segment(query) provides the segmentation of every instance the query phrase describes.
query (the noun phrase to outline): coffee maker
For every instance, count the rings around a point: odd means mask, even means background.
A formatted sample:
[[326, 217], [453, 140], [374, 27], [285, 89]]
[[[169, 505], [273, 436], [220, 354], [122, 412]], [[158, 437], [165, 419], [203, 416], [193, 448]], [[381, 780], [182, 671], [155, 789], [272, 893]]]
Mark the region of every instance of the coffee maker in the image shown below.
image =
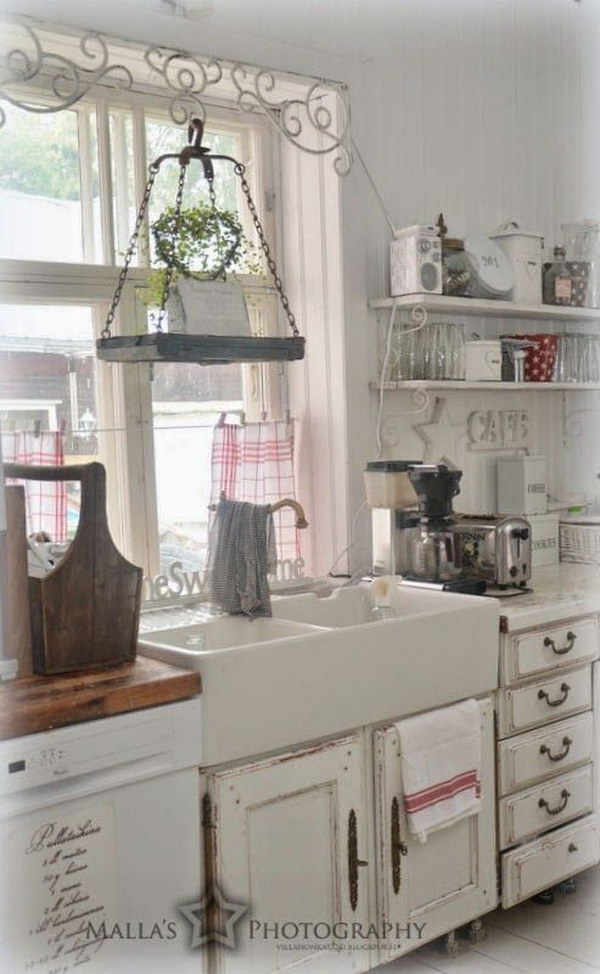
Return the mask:
[[410, 566], [407, 575], [434, 582], [447, 582], [461, 574], [456, 564], [454, 526], [452, 500], [460, 491], [459, 483], [463, 472], [441, 463], [437, 464], [420, 464], [409, 469], [409, 478], [416, 493], [419, 517], [417, 524], [411, 529], [409, 538]]
[[396, 461], [377, 461], [366, 464], [365, 479], [367, 502], [372, 510], [373, 566], [375, 574], [390, 574], [447, 581], [458, 573], [454, 565], [454, 546], [452, 510], [452, 498], [458, 494], [462, 472], [443, 463], [433, 464], [402, 460]]
[[472, 578], [457, 563], [452, 500], [459, 492], [462, 472], [444, 463], [430, 464], [412, 461], [379, 461], [367, 465], [365, 476], [368, 503], [372, 510], [373, 566], [374, 574], [403, 575], [404, 584], [481, 594], [485, 591], [486, 582], [479, 578]]

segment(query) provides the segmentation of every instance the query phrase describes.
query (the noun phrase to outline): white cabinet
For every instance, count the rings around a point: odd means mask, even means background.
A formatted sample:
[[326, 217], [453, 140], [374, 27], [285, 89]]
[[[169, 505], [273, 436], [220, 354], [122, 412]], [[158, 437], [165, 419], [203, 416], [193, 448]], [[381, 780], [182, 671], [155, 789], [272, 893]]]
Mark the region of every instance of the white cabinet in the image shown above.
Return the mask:
[[501, 656], [501, 665], [503, 682], [511, 682], [553, 670], [560, 664], [573, 666], [596, 658], [598, 651], [598, 624], [596, 615], [573, 620], [563, 624], [539, 630], [527, 631], [509, 636], [505, 642]]
[[[250, 907], [235, 929], [242, 943], [236, 951], [225, 949], [214, 951], [214, 970], [228, 974], [258, 974], [295, 969], [316, 972], [358, 972], [370, 967], [369, 951], [327, 950], [327, 931], [335, 924], [357, 922], [366, 930], [370, 912], [368, 899], [365, 795], [360, 735], [351, 736], [204, 776], [212, 808], [205, 830], [211, 840], [209, 853], [214, 881], [227, 900]], [[297, 924], [309, 924], [297, 932]]]
[[482, 805], [478, 814], [431, 835], [424, 844], [408, 836], [404, 812], [398, 736], [394, 726], [371, 729], [249, 763], [203, 773], [202, 784], [205, 800], [205, 872], [228, 902], [249, 906], [236, 928], [239, 947], [234, 951], [219, 947], [209, 953], [207, 969], [212, 974], [269, 974], [298, 968], [320, 974], [360, 972], [379, 965], [493, 909], [497, 902], [495, 819], [493, 702], [488, 698], [480, 702], [482, 735]]
[[534, 842], [527, 843], [502, 856], [502, 901], [504, 907], [511, 906], [597, 863], [600, 859], [600, 826], [596, 816], [592, 815], [583, 818], [572, 825], [566, 826], [548, 834]]
[[482, 803], [480, 812], [430, 836], [424, 844], [408, 834], [403, 807], [398, 737], [394, 726], [375, 731], [374, 746], [376, 792], [377, 888], [378, 915], [394, 932], [397, 925], [405, 931], [405, 939], [389, 945], [381, 954], [381, 963], [415, 947], [415, 938], [422, 929], [424, 940], [430, 940], [493, 909], [497, 902], [496, 866], [493, 703], [490, 699], [480, 702], [482, 733]]
[[598, 621], [595, 615], [566, 619], [549, 627], [535, 627], [501, 636], [500, 671], [502, 687], [498, 693], [498, 731], [499, 835], [503, 908], [509, 907], [600, 861], [600, 833], [596, 814], [598, 807], [598, 773], [596, 764], [598, 725], [597, 710], [598, 676], [592, 680], [592, 669], [597, 672], [599, 664], [590, 665], [598, 654]]

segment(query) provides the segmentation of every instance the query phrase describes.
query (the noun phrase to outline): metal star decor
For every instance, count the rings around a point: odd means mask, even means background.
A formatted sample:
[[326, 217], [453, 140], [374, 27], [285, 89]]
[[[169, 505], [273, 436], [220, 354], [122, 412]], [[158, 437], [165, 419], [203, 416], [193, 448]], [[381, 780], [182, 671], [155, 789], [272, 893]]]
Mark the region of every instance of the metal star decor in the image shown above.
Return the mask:
[[[211, 943], [219, 943], [230, 949], [236, 949], [235, 925], [238, 921], [248, 910], [248, 906], [227, 901], [217, 886], [214, 885], [206, 889], [200, 901], [190, 904], [180, 906], [179, 910], [192, 925], [191, 941], [190, 945], [193, 950]], [[224, 921], [224, 925], [217, 928], [216, 923], [222, 924], [225, 914], [230, 914]]]
[[447, 408], [447, 399], [436, 397], [430, 422], [413, 425], [413, 429], [422, 440], [425, 446], [423, 458], [424, 462], [444, 462], [453, 465], [444, 452], [449, 447], [448, 436], [449, 431], [461, 428], [461, 436], [464, 431], [460, 424], [453, 423]]

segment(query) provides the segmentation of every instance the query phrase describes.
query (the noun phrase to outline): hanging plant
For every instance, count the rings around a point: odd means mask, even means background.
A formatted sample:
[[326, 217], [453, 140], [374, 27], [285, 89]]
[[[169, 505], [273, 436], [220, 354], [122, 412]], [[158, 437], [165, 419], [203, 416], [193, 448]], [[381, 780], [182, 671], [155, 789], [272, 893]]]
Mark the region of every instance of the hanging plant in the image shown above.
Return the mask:
[[[175, 208], [169, 207], [150, 225], [155, 245], [157, 261], [164, 265], [171, 263], [174, 268], [172, 284], [182, 277], [194, 277], [200, 279], [225, 279], [227, 272], [258, 274], [262, 269], [254, 246], [246, 236], [239, 218], [233, 211], [201, 203], [193, 207], [181, 210], [178, 227]], [[143, 299], [146, 304], [159, 305], [163, 294], [166, 271], [166, 265], [151, 271]]]

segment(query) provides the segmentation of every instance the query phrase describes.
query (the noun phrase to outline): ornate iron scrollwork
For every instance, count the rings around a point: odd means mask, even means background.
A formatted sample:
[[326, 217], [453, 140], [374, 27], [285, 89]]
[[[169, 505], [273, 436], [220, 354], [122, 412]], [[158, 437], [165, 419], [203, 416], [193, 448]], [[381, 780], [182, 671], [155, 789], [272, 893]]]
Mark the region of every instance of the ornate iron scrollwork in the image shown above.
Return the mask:
[[[352, 165], [350, 131], [350, 107], [345, 87], [322, 81], [313, 82], [302, 98], [277, 98], [277, 80], [272, 71], [250, 69], [242, 64], [234, 64], [231, 69], [231, 78], [238, 92], [238, 108], [247, 111], [255, 111], [258, 107], [267, 115], [286, 138], [303, 151], [316, 155], [323, 155], [334, 151], [338, 153], [334, 160], [334, 168], [339, 175], [347, 175]], [[332, 110], [326, 103], [328, 97], [336, 97], [336, 111]]]
[[[118, 63], [110, 63], [110, 54], [107, 42], [97, 33], [87, 33], [81, 36], [78, 46], [83, 60], [82, 65], [60, 53], [44, 49], [41, 41], [33, 27], [20, 21], [11, 23], [10, 38], [15, 28], [22, 32], [22, 39], [3, 53], [0, 74], [0, 93], [3, 98], [17, 107], [38, 114], [52, 113], [66, 109], [80, 100], [98, 82], [112, 81], [114, 85], [123, 89], [130, 89], [133, 84], [132, 74], [126, 66]], [[52, 96], [52, 103], [40, 105], [36, 100], [34, 92], [28, 93], [27, 87], [37, 81], [36, 92], [41, 82]], [[6, 122], [6, 114], [0, 106], [0, 127]]]
[[[238, 109], [266, 115], [284, 137], [302, 151], [319, 156], [333, 153], [336, 173], [346, 175], [352, 164], [349, 103], [346, 86], [327, 81], [308, 79], [302, 86], [295, 80], [292, 96], [288, 84], [269, 70], [211, 58], [203, 58], [190, 53], [153, 45], [147, 48], [104, 37], [95, 32], [81, 34], [77, 46], [81, 57], [71, 56], [72, 40], [66, 47], [56, 41], [56, 36], [24, 18], [14, 18], [7, 24], [0, 54], [0, 97], [22, 109], [41, 114], [61, 111], [76, 103], [98, 83], [111, 83], [121, 88], [147, 90], [147, 68], [156, 76], [156, 84], [170, 95], [169, 112], [175, 124], [188, 124], [194, 115], [204, 120], [207, 112], [202, 98], [208, 94], [219, 95], [218, 84], [225, 81], [229, 100], [232, 88]], [[126, 64], [110, 61], [120, 51]], [[39, 104], [41, 90], [51, 98], [44, 104]], [[6, 120], [6, 114], [0, 106], [0, 127]]]
[[150, 68], [160, 76], [168, 89], [173, 92], [169, 108], [172, 120], [177, 124], [189, 123], [193, 115], [198, 116], [205, 122], [206, 112], [201, 96], [212, 86], [217, 84], [223, 79], [223, 65], [215, 59], [205, 61], [186, 53], [168, 50], [157, 47], [151, 47], [144, 54], [144, 59]]

